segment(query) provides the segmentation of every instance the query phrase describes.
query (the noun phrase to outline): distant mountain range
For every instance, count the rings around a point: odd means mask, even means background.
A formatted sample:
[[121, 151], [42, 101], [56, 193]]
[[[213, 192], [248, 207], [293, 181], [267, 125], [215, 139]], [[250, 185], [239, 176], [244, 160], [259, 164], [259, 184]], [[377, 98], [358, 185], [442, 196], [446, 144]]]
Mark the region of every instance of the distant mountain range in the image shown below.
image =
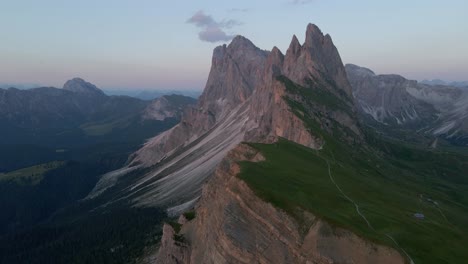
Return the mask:
[[128, 90], [103, 89], [104, 93], [111, 96], [114, 95], [121, 95], [128, 96], [144, 100], [151, 100], [166, 95], [170, 95], [174, 94], [177, 95], [181, 95], [191, 97], [196, 99], [201, 95], [202, 91], [200, 90], [138, 90], [126, 89]]
[[[43, 133], [41, 139], [58, 139], [67, 134], [69, 127], [87, 136], [73, 136], [82, 143], [96, 138], [115, 140], [104, 146], [94, 145], [96, 150], [80, 154], [95, 167], [67, 165], [61, 169], [62, 163], [49, 163], [4, 173], [0, 177], [8, 182], [0, 185], [0, 201], [8, 201], [1, 211], [0, 226], [14, 234], [0, 237], [0, 263], [156, 263], [171, 264], [216, 263], [399, 263], [460, 263], [468, 258], [468, 211], [468, 153], [466, 142], [468, 97], [465, 90], [459, 88], [421, 84], [396, 75], [377, 75], [369, 69], [353, 65], [344, 65], [330, 35], [324, 34], [315, 24], [308, 24], [303, 44], [294, 35], [285, 53], [274, 47], [270, 51], [260, 49], [245, 37], [237, 36], [229, 44], [215, 47], [211, 67], [205, 88], [198, 101], [181, 96], [164, 96], [151, 102], [123, 96], [107, 96], [94, 86], [80, 79], [71, 80], [63, 89], [40, 88], [18, 96], [18, 89], [3, 90], [0, 94], [0, 115], [8, 126], [38, 133], [52, 128], [52, 134]], [[114, 151], [116, 141], [150, 133], [147, 122], [163, 125], [150, 132], [155, 135], [130, 155], [114, 156], [110, 154], [130, 152]], [[70, 206], [56, 211], [62, 199], [77, 201]], [[32, 227], [23, 224], [36, 222], [38, 213], [44, 221]], [[27, 181], [28, 187], [18, 186]], [[48, 176], [41, 175], [49, 168]]]
[[421, 140], [425, 136], [432, 139], [441, 138], [456, 145], [468, 146], [468, 89], [438, 84], [430, 85], [407, 79], [401, 76], [393, 74], [387, 74], [377, 75], [369, 69], [350, 64], [346, 68], [348, 78], [353, 88], [353, 93], [360, 112], [370, 117], [380, 125], [382, 131], [386, 133], [407, 130], [411, 134], [416, 130]]
[[[66, 82], [62, 88], [45, 87], [22, 90], [14, 88], [0, 89], [0, 212], [0, 245], [4, 234], [36, 226], [59, 210], [77, 202], [89, 193], [96, 183], [100, 175], [125, 165], [130, 154], [136, 150], [149, 138], [171, 128], [179, 122], [186, 107], [197, 102], [194, 98], [178, 95], [165, 95], [153, 100], [143, 100], [126, 96], [108, 96], [94, 85], [79, 78], [75, 78]], [[20, 263], [17, 261], [5, 261], [1, 258], [6, 254], [0, 250], [0, 263]], [[57, 259], [52, 256], [52, 260], [45, 263], [57, 263]]]
[[[14, 88], [0, 89], [0, 125], [3, 129], [0, 133], [0, 144], [34, 144], [64, 148], [78, 145], [82, 146], [99, 142], [139, 140], [150, 137], [159, 132], [177, 123], [180, 116], [185, 106], [195, 102], [193, 98], [177, 95], [160, 97], [154, 101], [144, 100], [126, 96], [108, 96], [101, 90], [94, 85], [79, 78], [76, 78], [66, 82], [62, 89], [50, 87], [45, 87], [22, 90]], [[167, 102], [162, 105], [161, 101]]]
[[435, 86], [440, 85], [441, 85], [457, 87], [462, 88], [468, 88], [468, 81], [457, 81], [459, 82], [453, 81], [446, 81], [438, 79], [434, 79], [432, 80], [424, 80], [419, 83]]
[[1, 83], [0, 81], [0, 88], [6, 89], [14, 87], [14, 88], [21, 89], [29, 89], [41, 87], [41, 85], [39, 84], [21, 83]]
[[[459, 121], [450, 113], [463, 114], [464, 110], [446, 106], [448, 102], [463, 102], [463, 96], [456, 91], [420, 86], [397, 75], [376, 76], [371, 70], [352, 65], [344, 66], [330, 36], [324, 35], [316, 25], [309, 24], [302, 45], [294, 35], [284, 55], [276, 46], [270, 51], [260, 49], [243, 36], [236, 36], [230, 44], [216, 47], [213, 52], [211, 69], [205, 88], [196, 105], [183, 114], [181, 122], [171, 129], [153, 138], [131, 156], [129, 163], [120, 169], [103, 175], [87, 198], [88, 203], [105, 199], [107, 207], [126, 202], [130, 206], [164, 208], [173, 219], [164, 224], [159, 250], [148, 254], [159, 263], [425, 263], [455, 262], [465, 250], [461, 245], [467, 241], [461, 233], [466, 234], [466, 213], [450, 214], [458, 222], [455, 229], [439, 212], [438, 203], [454, 191], [460, 204], [444, 202], [444, 211], [461, 212], [466, 196], [464, 187], [468, 180], [463, 172], [468, 168], [468, 157], [434, 149], [413, 139], [420, 137], [418, 129], [424, 128], [431, 140], [441, 137], [462, 145], [464, 120]], [[447, 246], [441, 245], [440, 251], [432, 251], [433, 245], [444, 238], [455, 242]], [[422, 211], [432, 219], [425, 222], [415, 219], [413, 214]], [[444, 122], [456, 122], [448, 129]], [[406, 137], [398, 136], [402, 128]], [[437, 222], [437, 230], [430, 228]]]
[[[173, 89], [169, 90], [161, 89], [101, 89], [105, 94], [109, 96], [127, 96], [136, 98], [144, 100], [152, 100], [160, 97], [166, 95], [181, 95], [191, 97], [197, 99], [201, 95], [202, 91], [200, 90], [179, 90]], [[4, 83], [0, 83], [0, 89], [5, 89], [14, 88], [22, 90], [32, 89], [37, 88], [44, 87], [38, 84], [24, 84]]]

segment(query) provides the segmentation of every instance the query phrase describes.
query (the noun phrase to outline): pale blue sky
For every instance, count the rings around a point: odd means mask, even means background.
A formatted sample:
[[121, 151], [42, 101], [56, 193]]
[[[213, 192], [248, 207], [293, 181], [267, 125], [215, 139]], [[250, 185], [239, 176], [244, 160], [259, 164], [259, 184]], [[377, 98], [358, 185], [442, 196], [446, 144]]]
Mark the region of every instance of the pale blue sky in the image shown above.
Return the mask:
[[307, 22], [315, 23], [326, 33], [331, 35], [345, 63], [353, 63], [371, 68], [378, 73], [398, 73], [412, 79], [439, 78], [449, 80], [468, 80], [468, 0], [415, 0], [411, 1], [331, 0], [294, 1], [286, 0], [189, 1], [175, 0], [170, 1], [148, 0], [29, 0], [0, 0], [0, 83], [36, 83], [61, 87], [66, 80], [76, 76], [81, 77], [103, 88], [134, 88], [203, 89], [210, 68], [212, 48], [227, 41], [214, 43], [199, 40], [198, 33], [208, 28], [187, 21], [199, 11], [213, 19], [204, 24], [211, 29], [222, 30], [227, 36], [241, 34], [252, 40], [260, 48], [269, 50], [276, 44], [284, 53], [294, 33], [302, 42]]

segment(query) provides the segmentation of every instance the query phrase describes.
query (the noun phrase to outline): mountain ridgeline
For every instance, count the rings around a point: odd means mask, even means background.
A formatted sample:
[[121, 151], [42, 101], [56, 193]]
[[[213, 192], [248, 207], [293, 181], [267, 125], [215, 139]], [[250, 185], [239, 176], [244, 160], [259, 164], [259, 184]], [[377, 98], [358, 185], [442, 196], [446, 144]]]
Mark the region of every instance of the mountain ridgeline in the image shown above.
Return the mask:
[[[70, 263], [80, 263], [74, 253], [76, 248], [89, 261], [99, 253], [110, 263], [272, 263], [457, 263], [468, 258], [465, 246], [468, 242], [468, 178], [465, 173], [468, 169], [468, 155], [463, 151], [451, 152], [450, 148], [430, 148], [425, 140], [415, 140], [423, 130], [429, 141], [440, 138], [450, 143], [463, 143], [463, 128], [467, 123], [455, 117], [464, 116], [463, 94], [453, 95], [450, 90], [420, 86], [399, 76], [377, 76], [370, 70], [352, 65], [344, 66], [331, 37], [312, 24], [308, 24], [302, 45], [294, 35], [285, 54], [275, 47], [270, 51], [260, 49], [245, 37], [237, 36], [229, 44], [216, 47], [213, 52], [212, 63], [205, 89], [195, 105], [180, 101], [186, 107], [176, 125], [146, 141], [143, 146], [132, 154], [124, 165], [102, 175], [87, 196], [71, 209], [60, 211], [53, 219], [62, 223], [63, 232], [54, 232], [46, 248], [36, 238], [52, 229], [47, 225], [14, 237], [0, 238], [6, 260], [12, 261], [38, 259], [37, 263], [47, 263], [47, 253], [60, 251], [71, 252], [65, 259]], [[159, 120], [170, 115], [170, 103], [160, 100], [142, 108], [142, 119]], [[80, 128], [86, 131], [102, 131], [100, 120], [113, 112], [97, 111], [93, 115], [101, 118], [80, 123]], [[95, 219], [108, 227], [94, 235], [85, 231]], [[92, 86], [79, 82], [88, 88], [82, 97], [101, 97]], [[138, 221], [123, 217], [121, 212], [134, 212]], [[70, 85], [74, 93], [80, 93], [83, 89]], [[96, 236], [106, 240], [102, 244]], [[119, 225], [126, 228], [116, 230]]]
[[[111, 187], [123, 175], [129, 171], [143, 171], [131, 186], [116, 196], [132, 197], [132, 202], [139, 205], [170, 206], [169, 214], [176, 214], [192, 206], [200, 194], [202, 185], [229, 151], [243, 141], [272, 143], [281, 137], [315, 149], [323, 148], [324, 138], [319, 134], [314, 134], [308, 126], [319, 124], [327, 124], [326, 131], [345, 141], [359, 142], [362, 138], [352, 100], [351, 88], [347, 80], [345, 70], [338, 53], [329, 36], [324, 34], [312, 23], [307, 29], [305, 44], [300, 45], [295, 35], [285, 56], [276, 47], [270, 52], [261, 50], [246, 38], [238, 36], [228, 45], [217, 47], [213, 53], [212, 66], [204, 92], [200, 97], [197, 105], [184, 115], [181, 122], [173, 128], [150, 140], [139, 150], [135, 153], [128, 167], [103, 177], [89, 197], [94, 197]], [[303, 112], [303, 116], [295, 113]]]
[[399, 138], [403, 137], [416, 142], [429, 144], [439, 139], [456, 146], [468, 146], [468, 90], [456, 87], [441, 85], [430, 85], [406, 79], [401, 76], [392, 74], [377, 75], [369, 69], [350, 64], [346, 68], [347, 74], [353, 88], [353, 92], [359, 111], [368, 119], [368, 123], [387, 135]]
[[[161, 210], [127, 210], [125, 215], [120, 211], [114, 211], [103, 215], [99, 212], [92, 216], [88, 211], [93, 207], [81, 207], [81, 201], [92, 189], [101, 175], [124, 166], [130, 154], [135, 151], [150, 137], [165, 131], [178, 123], [185, 108], [196, 101], [192, 98], [176, 95], [167, 95], [151, 101], [145, 101], [125, 96], [107, 96], [95, 86], [78, 78], [65, 82], [63, 89], [48, 87], [23, 90], [12, 88], [6, 90], [0, 89], [0, 208], [0, 263], [82, 263], [86, 260], [104, 263], [110, 259], [128, 260], [143, 247], [130, 247], [122, 251], [120, 257], [110, 253], [108, 244], [102, 245], [102, 240], [121, 242], [117, 237], [136, 236], [153, 228], [151, 224], [140, 229], [128, 226], [125, 230], [118, 229], [127, 223], [130, 216], [137, 221], [149, 221], [165, 215]], [[92, 222], [100, 222], [107, 227], [91, 231]], [[100, 233], [98, 240], [93, 232]], [[111, 220], [116, 216], [120, 216], [118, 220]], [[94, 257], [99, 254], [99, 261]]]
[[[0, 144], [30, 144], [58, 148], [81, 147], [102, 142], [117, 141], [136, 141], [153, 136], [158, 133], [177, 123], [185, 105], [195, 103], [194, 99], [181, 96], [167, 96], [156, 99], [152, 102], [124, 96], [107, 96], [95, 86], [79, 78], [75, 78], [66, 82], [63, 89], [48, 87], [38, 88], [27, 90], [21, 90], [13, 88], [7, 89], [0, 89], [0, 122], [2, 129], [2, 136], [0, 140]], [[174, 107], [170, 109], [153, 109], [163, 114], [158, 118], [154, 118], [151, 114], [151, 105], [155, 105], [162, 100], [175, 102]]]
[[[204, 91], [197, 106], [174, 128], [152, 139], [134, 155], [132, 163], [138, 176], [129, 191], [121, 190], [116, 197], [130, 197], [134, 206], [155, 206], [167, 208], [169, 215], [180, 216], [177, 222], [166, 224], [157, 257], [158, 263], [382, 263], [454, 263], [466, 257], [462, 245], [466, 243], [467, 230], [463, 224], [468, 216], [464, 209], [467, 203], [466, 188], [468, 180], [463, 171], [468, 168], [468, 157], [462, 154], [432, 151], [424, 145], [409, 145], [404, 141], [390, 141], [378, 135], [361, 114], [362, 105], [356, 103], [356, 91], [348, 81], [348, 74], [330, 37], [324, 34], [314, 25], [308, 24], [303, 45], [294, 36], [285, 55], [276, 46], [270, 51], [260, 50], [244, 37], [238, 36], [227, 46], [220, 46], [214, 50], [211, 71]], [[415, 110], [435, 108], [428, 103], [414, 100], [407, 103], [404, 120], [413, 119]], [[115, 174], [101, 180], [95, 193], [104, 192], [123, 176]], [[441, 245], [436, 252], [433, 245], [449, 240], [449, 245]], [[426, 118], [433, 119], [433, 113], [429, 112]], [[440, 183], [448, 189], [436, 188]]]

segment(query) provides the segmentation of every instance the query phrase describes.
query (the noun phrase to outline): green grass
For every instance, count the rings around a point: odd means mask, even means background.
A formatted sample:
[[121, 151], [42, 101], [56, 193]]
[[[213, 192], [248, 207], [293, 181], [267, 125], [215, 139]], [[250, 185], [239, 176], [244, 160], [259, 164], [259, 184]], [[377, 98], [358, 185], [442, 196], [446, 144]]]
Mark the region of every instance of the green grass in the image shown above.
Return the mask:
[[[390, 246], [398, 250], [405, 256], [403, 250], [407, 252], [415, 263], [463, 263], [468, 257], [468, 173], [468, 155], [453, 152], [429, 150], [423, 146], [413, 145], [400, 141], [389, 141], [365, 130], [362, 136], [358, 136], [326, 114], [327, 109], [349, 112], [345, 100], [341, 99], [314, 82], [310, 83], [311, 87], [302, 87], [285, 78], [279, 77], [286, 87], [287, 93], [284, 98], [292, 111], [300, 118], [311, 133], [325, 142], [322, 150], [313, 150], [289, 141], [281, 140], [274, 144], [250, 144], [261, 152], [267, 160], [258, 163], [241, 162], [241, 172], [238, 176], [246, 182], [260, 197], [285, 211], [297, 220], [300, 225], [300, 230], [308, 230], [310, 223], [303, 218], [302, 210], [309, 211], [333, 225], [348, 229], [360, 236], [377, 243]], [[334, 180], [346, 195], [359, 205], [361, 211], [373, 227], [368, 226], [364, 219], [358, 214], [354, 205], [335, 186], [329, 176], [327, 161]], [[414, 217], [413, 213], [424, 213], [425, 220], [419, 220]], [[398, 247], [387, 235], [391, 236], [399, 243]]]
[[187, 220], [187, 221], [191, 221], [191, 220], [195, 219], [196, 215], [195, 211], [188, 211], [190, 212], [186, 212], [183, 214], [184, 216]]
[[327, 106], [329, 109], [338, 110], [348, 113], [352, 112], [348, 102], [338, 97], [329, 91], [326, 87], [327, 85], [323, 83], [309, 79], [308, 82], [309, 87], [304, 87], [297, 84], [292, 81], [284, 76], [278, 76], [276, 79], [284, 84], [287, 91], [292, 94], [302, 96], [306, 100], [319, 104]]
[[122, 116], [124, 117], [113, 118], [115, 117], [110, 118], [107, 120], [105, 120], [97, 122], [91, 122], [83, 124], [79, 127], [87, 134], [85, 135], [94, 136], [102, 136], [110, 133], [115, 129], [122, 129], [127, 127], [130, 126], [134, 118], [133, 116]]
[[176, 235], [177, 234], [180, 232], [182, 225], [177, 222], [173, 221], [168, 221], [170, 222], [166, 222], [174, 229]]
[[65, 162], [61, 161], [55, 161], [28, 167], [6, 173], [0, 173], [0, 182], [12, 181], [18, 184], [23, 185], [36, 185], [41, 182], [45, 173], [51, 170], [56, 169], [64, 165]]
[[[242, 169], [239, 177], [248, 183], [259, 196], [285, 211], [297, 219], [299, 223], [303, 222], [297, 208], [310, 211], [334, 225], [346, 228], [367, 239], [399, 249], [385, 234], [392, 235], [416, 263], [460, 263], [468, 258], [466, 247], [468, 243], [468, 222], [467, 185], [446, 178], [450, 169], [444, 166], [446, 161], [435, 162], [443, 157], [458, 164], [452, 173], [461, 177], [468, 167], [467, 159], [456, 155], [431, 153], [414, 150], [412, 154], [407, 154], [402, 162], [389, 156], [381, 157], [363, 151], [334, 153], [327, 146], [321, 151], [312, 150], [285, 140], [273, 144], [251, 144], [266, 156], [266, 161], [257, 163], [241, 162]], [[371, 223], [375, 231], [368, 227], [366, 223], [357, 213], [353, 204], [342, 195], [330, 179], [326, 160], [330, 163], [332, 176], [344, 192], [360, 206], [361, 211]], [[412, 216], [417, 212], [423, 213], [426, 218], [420, 221]], [[438, 202], [439, 209], [435, 204], [428, 202], [428, 198]], [[428, 174], [432, 170], [436, 171], [434, 175]], [[436, 173], [447, 173], [446, 177]], [[398, 161], [406, 166], [396, 165]], [[439, 208], [445, 216], [440, 213]]]
[[176, 243], [176, 244], [180, 245], [180, 246], [185, 244], [186, 242], [186, 240], [183, 234], [180, 234], [181, 229], [182, 225], [177, 222], [173, 221], [168, 221], [170, 222], [166, 222], [174, 229], [174, 234], [173, 238]]

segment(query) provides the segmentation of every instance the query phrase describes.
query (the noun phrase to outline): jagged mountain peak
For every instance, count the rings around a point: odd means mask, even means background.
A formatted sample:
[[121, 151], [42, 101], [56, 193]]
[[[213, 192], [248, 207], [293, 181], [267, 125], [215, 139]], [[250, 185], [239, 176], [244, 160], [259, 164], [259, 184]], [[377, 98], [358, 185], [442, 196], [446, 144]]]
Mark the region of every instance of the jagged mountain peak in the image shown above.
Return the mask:
[[270, 53], [269, 52], [268, 59], [270, 61], [277, 62], [278, 64], [278, 66], [282, 66], [283, 60], [284, 60], [284, 56], [280, 49], [275, 46], [274, 46]]
[[334, 45], [330, 35], [324, 35], [320, 29], [314, 24], [308, 24], [304, 44], [301, 46], [296, 36], [293, 36], [291, 43], [286, 53], [283, 69], [283, 74], [293, 81], [304, 86], [312, 79], [320, 79], [324, 76], [333, 81], [335, 87], [344, 91], [351, 98], [351, 88], [347, 79], [345, 69], [337, 49]]
[[331, 49], [335, 47], [334, 46], [331, 36], [328, 34], [324, 35], [320, 28], [314, 24], [310, 24], [307, 26], [305, 40], [303, 46], [308, 48], [311, 49], [317, 50], [319, 48], [327, 49]]
[[265, 68], [268, 71], [270, 71], [270, 74], [265, 74], [268, 76], [262, 76], [267, 78], [271, 77], [267, 75], [271, 75], [276, 76], [282, 74], [282, 67], [284, 60], [284, 56], [282, 52], [275, 45], [272, 50], [269, 54], [267, 60]]
[[81, 78], [74, 78], [70, 80], [69, 80], [64, 84], [63, 89], [66, 90], [77, 93], [88, 94], [93, 94], [104, 95], [103, 91], [96, 87], [94, 84], [87, 82]]
[[[351, 89], [347, 80], [345, 69], [338, 52], [329, 34], [324, 35], [320, 29], [314, 24], [308, 24], [306, 31], [305, 43], [301, 45], [297, 37], [293, 36], [285, 56], [276, 46], [269, 52], [261, 49], [256, 46], [248, 39], [240, 35], [236, 36], [229, 45], [223, 45], [216, 48], [213, 53], [212, 66], [205, 91], [201, 97], [200, 104], [207, 110], [207, 104], [213, 105], [215, 101], [231, 102], [231, 106], [245, 101], [252, 93], [255, 87], [259, 86], [259, 79], [271, 83], [268, 78], [272, 76], [284, 75], [296, 83], [305, 86], [312, 80], [322, 79], [323, 75], [334, 82], [336, 90], [342, 90], [351, 97]], [[235, 80], [225, 82], [232, 77], [237, 76]]]
[[299, 54], [302, 47], [296, 35], [293, 35], [291, 42], [288, 49], [286, 53], [286, 56], [290, 57], [292, 56], [296, 57]]
[[[293, 128], [290, 132], [277, 128], [271, 128], [273, 120], [267, 116], [279, 114], [270, 112], [274, 104], [279, 104], [284, 93], [284, 84], [277, 82], [277, 78], [281, 75], [301, 86], [313, 89], [323, 89], [332, 94], [343, 99], [343, 91], [351, 96], [351, 91], [341, 59], [329, 36], [324, 36], [321, 30], [314, 23], [307, 26], [306, 39], [324, 39], [313, 48], [300, 44], [296, 36], [292, 37], [291, 44], [285, 56], [276, 46], [270, 51], [263, 50], [257, 47], [248, 39], [240, 35], [235, 37], [230, 44], [216, 47], [213, 52], [212, 65], [205, 88], [196, 107], [183, 118], [187, 125], [184, 129], [191, 130], [183, 133], [200, 135], [224, 120], [244, 104], [248, 105], [250, 113], [247, 114], [252, 122], [260, 122], [252, 126], [260, 126], [259, 130], [248, 134], [257, 137], [277, 135], [281, 137], [293, 138]], [[151, 163], [161, 157], [150, 154], [152, 147], [160, 144], [161, 137], [149, 144], [144, 154], [143, 163]], [[304, 132], [298, 139], [300, 143], [309, 146], [315, 146], [320, 145]], [[346, 104], [350, 100], [344, 100]], [[282, 103], [284, 108], [288, 107]]]
[[252, 43], [249, 39], [241, 35], [237, 35], [231, 42], [228, 46], [228, 48], [233, 50], [244, 49], [253, 49], [255, 50], [260, 49]]
[[275, 56], [280, 55], [280, 56], [284, 56], [281, 51], [278, 47], [274, 46], [271, 51], [271, 53], [275, 54]]
[[[275, 46], [270, 52], [259, 49], [250, 40], [238, 35], [230, 44], [217, 47], [213, 53], [212, 65], [205, 88], [196, 106], [187, 110], [182, 117], [182, 122], [170, 130], [151, 139], [133, 155], [128, 168], [149, 167], [159, 164], [157, 169], [141, 177], [130, 192], [137, 192], [146, 185], [161, 177], [155, 189], [145, 191], [144, 196], [138, 195], [134, 201], [140, 205], [167, 205], [169, 214], [175, 214], [194, 203], [202, 185], [229, 151], [242, 141], [270, 143], [283, 138], [314, 149], [320, 149], [324, 143], [324, 138], [311, 130], [296, 110], [291, 109], [291, 104], [307, 104], [300, 111], [308, 111], [314, 122], [339, 124], [360, 135], [351, 106], [342, 106], [351, 102], [344, 100], [342, 89], [346, 91], [349, 85], [346, 78], [343, 65], [336, 49], [330, 50], [318, 47], [315, 56], [311, 55], [310, 49], [300, 45], [297, 38], [293, 37], [293, 47], [300, 56], [292, 56], [290, 49], [286, 56]], [[332, 100], [328, 103], [314, 101], [307, 96], [310, 92], [319, 96], [323, 95]], [[319, 116], [312, 113], [321, 111], [329, 114]], [[172, 171], [167, 175], [162, 176], [161, 171]], [[331, 70], [324, 66], [329, 63], [333, 64]]]
[[325, 37], [319, 27], [314, 24], [310, 23], [307, 25], [306, 34], [304, 45], [314, 45], [316, 41], [321, 40]]
[[[259, 73], [262, 72], [269, 52], [260, 49], [256, 46], [248, 39], [239, 35], [233, 39], [229, 45], [224, 45], [216, 47], [213, 53], [212, 65], [205, 89], [200, 98], [198, 108], [215, 113], [220, 113], [221, 108], [227, 111], [231, 108], [243, 102], [251, 95], [256, 84], [261, 77]], [[216, 117], [223, 116], [218, 114]]]
[[220, 49], [225, 52], [219, 52], [219, 49], [217, 54], [224, 54], [226, 51], [230, 55], [230, 59], [232, 59], [238, 63], [244, 64], [244, 61], [256, 60], [260, 57], [266, 58], [269, 52], [261, 49], [258, 47], [251, 41], [247, 38], [238, 34], [231, 42], [229, 45], [225, 46], [217, 47]]

